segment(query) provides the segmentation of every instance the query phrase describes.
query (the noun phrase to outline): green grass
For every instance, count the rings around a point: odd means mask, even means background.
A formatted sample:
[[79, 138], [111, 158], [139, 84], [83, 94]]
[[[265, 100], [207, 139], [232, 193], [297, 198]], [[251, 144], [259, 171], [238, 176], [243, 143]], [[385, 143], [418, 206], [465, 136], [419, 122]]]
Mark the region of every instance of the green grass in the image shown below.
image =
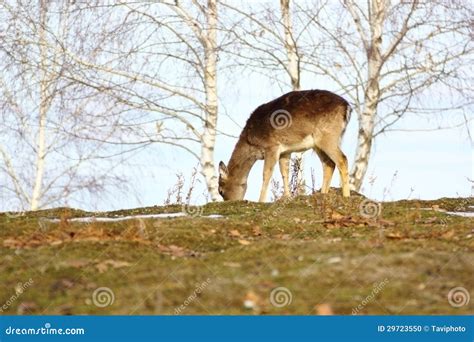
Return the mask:
[[[89, 223], [71, 222], [69, 218], [97, 215], [79, 210], [63, 208], [26, 213], [17, 217], [0, 213], [0, 308], [3, 314], [173, 314], [181, 306], [180, 314], [318, 314], [328, 308], [335, 314], [350, 314], [358, 307], [358, 314], [473, 314], [473, 301], [461, 307], [453, 307], [448, 300], [448, 292], [457, 286], [472, 291], [474, 281], [473, 250], [474, 244], [472, 218], [447, 215], [438, 209], [466, 211], [474, 204], [474, 198], [442, 199], [434, 201], [407, 200], [383, 203], [381, 214], [371, 219], [361, 216], [360, 205], [364, 198], [356, 195], [347, 200], [334, 191], [326, 196], [318, 195], [264, 204], [243, 201], [239, 202], [211, 203], [203, 207], [203, 216], [160, 219], [133, 220], [109, 223]], [[96, 214], [111, 217], [124, 215], [181, 212], [182, 206], [157, 206]], [[114, 303], [104, 307], [95, 305], [92, 294], [99, 287], [108, 287], [114, 294]], [[286, 287], [291, 294], [291, 303], [281, 307], [272, 304], [271, 293], [276, 287]], [[31, 278], [32, 284], [19, 293], [20, 286]], [[223, 218], [212, 219], [204, 217], [211, 214], [222, 214]], [[61, 223], [53, 223], [43, 219], [60, 217]]]

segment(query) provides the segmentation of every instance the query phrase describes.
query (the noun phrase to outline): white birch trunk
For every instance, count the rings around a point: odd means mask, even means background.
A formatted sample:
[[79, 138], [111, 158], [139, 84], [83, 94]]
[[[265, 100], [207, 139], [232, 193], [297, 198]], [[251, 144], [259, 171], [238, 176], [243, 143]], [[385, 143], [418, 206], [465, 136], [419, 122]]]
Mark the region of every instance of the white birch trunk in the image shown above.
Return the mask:
[[46, 49], [45, 27], [46, 23], [47, 7], [46, 0], [42, 0], [40, 4], [40, 22], [39, 29], [40, 69], [40, 82], [39, 97], [40, 99], [39, 110], [38, 134], [37, 138], [35, 170], [35, 178], [30, 203], [30, 210], [39, 210], [42, 193], [42, 187], [45, 169], [46, 147], [46, 121], [49, 101], [48, 94], [48, 77]]
[[[296, 44], [293, 37], [293, 30], [290, 11], [290, 0], [280, 0], [280, 4], [282, 16], [282, 21], [284, 26], [285, 46], [286, 54], [287, 52], [288, 62], [286, 68], [291, 80], [292, 89], [296, 91], [300, 90], [300, 59], [298, 53]], [[303, 153], [301, 152], [295, 154], [295, 159], [299, 166], [298, 172], [296, 176], [297, 184], [298, 184], [297, 189], [298, 194], [304, 194], [305, 190], [304, 179], [304, 174], [303, 172], [304, 168]]]
[[293, 32], [290, 10], [290, 0], [280, 0], [281, 7], [282, 19], [284, 27], [285, 43], [285, 47], [287, 54], [288, 59], [287, 70], [291, 80], [292, 90], [300, 90], [300, 61], [297, 50], [296, 44], [293, 38]]
[[207, 25], [205, 41], [205, 68], [204, 73], [206, 100], [206, 108], [204, 129], [202, 136], [201, 157], [200, 155], [202, 173], [205, 178], [209, 194], [214, 201], [219, 199], [217, 179], [214, 161], [214, 151], [216, 135], [216, 130], [218, 111], [217, 84], [217, 0], [208, 0]]
[[382, 0], [371, 0], [371, 14], [369, 18], [370, 22], [371, 37], [367, 51], [368, 65], [368, 75], [367, 84], [365, 90], [364, 107], [362, 112], [359, 117], [359, 128], [357, 146], [354, 164], [351, 173], [351, 189], [359, 191], [368, 168], [368, 163], [370, 156], [373, 138], [375, 117], [377, 113], [377, 107], [380, 97], [380, 90], [379, 86], [380, 78], [380, 72], [383, 62], [383, 58], [381, 53], [383, 24], [385, 17], [385, 2]]

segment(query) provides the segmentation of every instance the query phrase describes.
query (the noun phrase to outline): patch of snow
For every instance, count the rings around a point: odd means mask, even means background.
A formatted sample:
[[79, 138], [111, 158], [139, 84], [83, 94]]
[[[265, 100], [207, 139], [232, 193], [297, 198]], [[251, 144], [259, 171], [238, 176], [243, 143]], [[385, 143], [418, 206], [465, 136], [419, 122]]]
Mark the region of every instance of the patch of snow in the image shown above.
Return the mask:
[[[441, 212], [445, 214], [457, 216], [468, 217], [474, 217], [474, 211], [458, 212], [453, 212], [447, 211], [443, 209], [424, 208], [423, 208], [418, 208], [421, 210], [429, 210], [434, 211]], [[470, 210], [474, 208], [474, 206], [469, 206]], [[411, 208], [409, 209], [416, 210], [417, 210], [417, 208]]]
[[446, 214], [458, 216], [467, 217], [474, 217], [474, 212], [446, 212]]
[[[172, 213], [152, 214], [132, 215], [128, 216], [116, 217], [113, 218], [109, 217], [86, 217], [72, 218], [67, 221], [74, 222], [83, 222], [87, 223], [94, 222], [116, 222], [134, 219], [157, 219], [166, 218], [189, 217], [193, 217], [190, 215], [188, 215], [182, 212], [177, 213]], [[225, 217], [217, 214], [212, 214], [205, 216], [200, 216], [198, 217], [215, 219]], [[60, 222], [60, 219], [47, 219], [48, 221], [53, 222]]]

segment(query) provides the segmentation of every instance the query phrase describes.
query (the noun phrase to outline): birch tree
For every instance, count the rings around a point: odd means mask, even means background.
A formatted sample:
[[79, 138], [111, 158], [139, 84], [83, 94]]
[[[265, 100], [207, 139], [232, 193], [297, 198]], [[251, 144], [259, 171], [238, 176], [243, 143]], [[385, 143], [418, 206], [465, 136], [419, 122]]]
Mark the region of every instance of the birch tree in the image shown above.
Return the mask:
[[395, 129], [397, 124], [406, 114], [431, 116], [442, 111], [444, 115], [457, 115], [459, 125], [465, 125], [472, 120], [472, 89], [467, 85], [472, 83], [472, 73], [469, 69], [473, 58], [472, 25], [472, 11], [468, 3], [460, 1], [405, 1], [394, 3], [384, 0], [371, 0], [366, 3], [348, 0], [340, 3], [329, 3], [300, 9], [317, 29], [316, 33], [324, 44], [318, 48], [308, 52], [313, 58], [307, 65], [339, 86], [341, 93], [349, 96], [357, 114], [359, 126], [355, 159], [351, 173], [351, 186], [356, 190], [360, 189], [368, 167], [374, 140], [379, 135]]
[[206, 181], [208, 192], [213, 200], [219, 199], [214, 159], [214, 149], [217, 130], [218, 106], [217, 83], [219, 43], [217, 33], [217, 0], [208, 0], [206, 6], [194, 0], [186, 6], [179, 1], [166, 1], [131, 3], [123, 1], [104, 6], [82, 6], [83, 11], [96, 11], [108, 13], [112, 19], [107, 26], [94, 33], [105, 41], [121, 39], [113, 49], [103, 49], [99, 51], [101, 62], [92, 62], [89, 56], [64, 48], [64, 51], [87, 76], [81, 78], [80, 82], [99, 90], [143, 115], [142, 136], [136, 143], [152, 142], [176, 147], [194, 157], [200, 162], [202, 174]]
[[1, 31], [0, 56], [0, 115], [2, 119], [0, 123], [0, 182], [3, 209], [26, 209], [35, 210], [56, 204], [65, 204], [78, 194], [76, 200], [87, 197], [86, 193], [104, 193], [108, 185], [114, 184], [119, 178], [114, 169], [122, 160], [105, 160], [108, 155], [120, 156], [124, 150], [104, 145], [104, 141], [119, 134], [113, 118], [121, 113], [121, 107], [115, 102], [65, 77], [71, 70], [70, 61], [59, 51], [58, 40], [71, 41], [80, 47], [83, 36], [77, 33], [82, 29], [74, 24], [69, 4], [53, 3], [43, 0], [36, 3], [24, 3], [13, 1], [5, 1], [0, 4]]

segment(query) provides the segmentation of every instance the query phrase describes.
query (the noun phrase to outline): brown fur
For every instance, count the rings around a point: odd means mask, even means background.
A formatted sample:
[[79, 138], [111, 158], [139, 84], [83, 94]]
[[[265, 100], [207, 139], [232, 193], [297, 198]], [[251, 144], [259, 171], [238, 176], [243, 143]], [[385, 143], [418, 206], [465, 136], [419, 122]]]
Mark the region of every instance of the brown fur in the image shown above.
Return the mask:
[[[221, 162], [219, 166], [220, 175], [219, 180], [219, 191], [225, 200], [238, 200], [243, 199], [246, 190], [248, 173], [257, 159], [265, 159], [263, 183], [259, 201], [265, 201], [268, 186], [275, 164], [279, 160], [284, 186], [284, 194], [289, 195], [288, 179], [289, 175], [289, 162], [291, 153], [314, 149], [323, 163], [323, 184], [321, 192], [325, 193], [329, 190], [329, 186], [335, 166], [339, 168], [344, 196], [349, 196], [348, 171], [347, 159], [339, 147], [344, 132], [350, 117], [350, 106], [343, 98], [328, 91], [320, 90], [310, 90], [306, 91], [293, 91], [258, 107], [250, 116], [240, 136], [227, 167]], [[287, 120], [292, 120], [290, 125]]]

